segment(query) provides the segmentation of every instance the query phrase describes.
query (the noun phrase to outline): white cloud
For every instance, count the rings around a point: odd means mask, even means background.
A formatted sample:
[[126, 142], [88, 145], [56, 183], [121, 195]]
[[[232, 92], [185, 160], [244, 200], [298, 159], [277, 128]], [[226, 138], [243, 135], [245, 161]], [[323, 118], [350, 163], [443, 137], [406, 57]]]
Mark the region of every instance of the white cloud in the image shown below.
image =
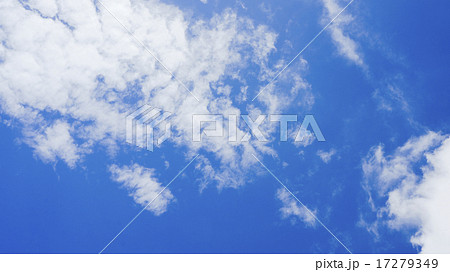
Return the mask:
[[207, 4], [208, 0], [200, 0], [203, 4]]
[[384, 155], [383, 146], [374, 147], [363, 163], [363, 168], [365, 179], [364, 186], [368, 193], [372, 208], [377, 214], [377, 221], [366, 225], [373, 233], [379, 233], [378, 228], [385, 226], [394, 229], [409, 229], [415, 231], [410, 240], [412, 244], [419, 247], [422, 253], [450, 253], [450, 212], [446, 207], [450, 207], [450, 200], [449, 196], [450, 188], [450, 137], [430, 132], [423, 136], [411, 139], [404, 145], [396, 149], [393, 155]]
[[37, 155], [43, 160], [47, 162], [53, 162], [57, 160], [56, 158], [60, 158], [69, 166], [73, 168], [76, 164], [82, 154], [86, 152], [83, 148], [76, 145], [73, 139], [70, 135], [72, 128], [68, 124], [61, 121], [57, 121], [52, 126], [48, 127], [40, 134], [35, 137], [29, 137], [30, 141], [27, 143], [34, 148]]
[[[328, 30], [337, 48], [340, 55], [346, 58], [352, 62], [364, 68], [364, 62], [358, 45], [349, 35], [346, 30], [350, 27], [352, 22], [355, 19], [350, 15], [348, 15], [348, 10], [346, 10], [329, 26]], [[343, 9], [336, 0], [321, 0], [324, 6], [326, 11], [324, 16], [322, 20], [324, 24], [327, 24]]]
[[134, 165], [120, 167], [116, 165], [111, 165], [109, 169], [113, 180], [121, 184], [130, 191], [130, 196], [132, 196], [135, 202], [144, 207], [148, 205], [153, 199], [153, 202], [146, 208], [157, 216], [163, 213], [167, 210], [167, 206], [174, 200], [174, 198], [169, 188], [167, 188], [160, 194], [164, 187], [158, 181], [154, 176], [156, 174], [154, 169], [145, 168], [137, 164], [132, 164]]
[[328, 163], [331, 159], [336, 153], [336, 150], [332, 148], [328, 152], [321, 150], [318, 151], [317, 154], [321, 159], [324, 163]]
[[[263, 26], [255, 26], [251, 20], [239, 17], [230, 9], [215, 15], [208, 21], [187, 19], [181, 10], [174, 6], [152, 1], [102, 1], [130, 31], [151, 49], [180, 80], [186, 83], [201, 100], [199, 104], [183, 88], [179, 86], [145, 49], [141, 47], [101, 5], [96, 6], [90, 1], [29, 1], [26, 9], [19, 1], [5, 0], [0, 4], [1, 48], [0, 78], [5, 87], [0, 90], [1, 106], [3, 111], [24, 127], [25, 143], [40, 143], [39, 150], [33, 145], [40, 157], [55, 161], [65, 154], [68, 147], [41, 140], [48, 134], [46, 128], [61, 129], [58, 135], [64, 134], [68, 143], [78, 141], [64, 160], [72, 166], [81, 160], [84, 154], [98, 144], [110, 147], [122, 143], [124, 136], [123, 122], [126, 113], [139, 106], [125, 101], [139, 100], [139, 104], [147, 103], [178, 114], [173, 123], [179, 137], [174, 140], [177, 144], [187, 145], [192, 153], [202, 149], [217, 152], [219, 160], [230, 161], [229, 156], [242, 156], [240, 149], [256, 152], [264, 147], [225, 146], [227, 141], [214, 140], [198, 145], [190, 145], [190, 117], [192, 113], [208, 113], [212, 110], [216, 113], [238, 111], [234, 106], [229, 93], [210, 88], [228, 77], [234, 77], [244, 67], [252, 62], [264, 66], [269, 53], [274, 50], [275, 34]], [[59, 122], [78, 129], [67, 130], [64, 126], [53, 126]], [[128, 88], [132, 83], [138, 88]]]
[[[247, 181], [246, 174], [256, 162], [251, 154], [267, 154], [276, 156], [270, 144], [257, 141], [229, 143], [226, 137], [206, 138], [200, 143], [192, 143], [191, 114], [221, 114], [240, 113], [225, 82], [228, 78], [246, 83], [242, 71], [249, 66], [260, 68], [255, 77], [262, 79], [270, 78], [277, 71], [268, 68], [268, 57], [275, 49], [276, 34], [265, 25], [257, 25], [250, 19], [238, 16], [234, 10], [227, 9], [207, 20], [195, 20], [177, 7], [154, 0], [149, 1], [103, 0], [104, 5], [182, 81], [201, 99], [199, 103], [169, 75], [152, 56], [127, 33], [119, 23], [97, 2], [88, 0], [72, 1], [31, 1], [25, 2], [6, 0], [0, 2], [0, 80], [4, 86], [0, 89], [0, 105], [2, 112], [10, 117], [14, 126], [22, 128], [22, 141], [34, 148], [35, 154], [46, 162], [53, 163], [63, 159], [71, 168], [82, 162], [84, 157], [100, 146], [112, 151], [117, 150], [124, 142], [125, 127], [124, 122], [126, 114], [145, 103], [175, 113], [172, 123], [174, 137], [169, 140], [177, 147], [185, 148], [187, 158], [202, 152], [210, 155], [207, 160], [198, 161], [204, 166], [217, 164], [212, 175], [206, 167], [197, 167], [203, 172], [204, 184], [215, 183], [218, 188], [242, 186]], [[314, 101], [307, 82], [297, 73], [307, 68], [307, 61], [303, 59], [283, 73], [279, 81], [289, 87], [289, 94], [275, 95], [270, 90], [259, 97], [267, 112], [279, 112], [293, 101], [292, 97], [304, 90], [305, 103], [300, 106], [310, 107]], [[254, 106], [253, 111], [262, 111]], [[276, 133], [268, 128], [267, 133]], [[240, 135], [246, 132], [239, 130]]]
[[[283, 206], [280, 210], [283, 219], [291, 218], [298, 219], [302, 221], [309, 226], [315, 226], [316, 220], [309, 211], [304, 207], [299, 204], [286, 189], [282, 188], [277, 190], [276, 197], [281, 201]], [[315, 211], [310, 211], [313, 212], [315, 215]]]
[[39, 11], [43, 16], [52, 17], [56, 15], [58, 11], [58, 9], [57, 4], [55, 0], [30, 0], [26, 2], [30, 7], [35, 9]]
[[380, 145], [373, 147], [370, 153], [363, 163], [363, 170], [365, 178], [369, 182], [376, 183], [377, 193], [381, 195], [385, 195], [387, 191], [391, 189], [400, 180], [410, 180], [415, 181], [417, 176], [413, 168], [414, 164], [424, 157], [425, 152], [437, 146], [445, 137], [435, 132], [430, 132], [420, 137], [415, 137], [410, 139], [402, 146], [396, 149], [393, 155], [387, 156], [384, 155], [384, 149], [382, 145]]

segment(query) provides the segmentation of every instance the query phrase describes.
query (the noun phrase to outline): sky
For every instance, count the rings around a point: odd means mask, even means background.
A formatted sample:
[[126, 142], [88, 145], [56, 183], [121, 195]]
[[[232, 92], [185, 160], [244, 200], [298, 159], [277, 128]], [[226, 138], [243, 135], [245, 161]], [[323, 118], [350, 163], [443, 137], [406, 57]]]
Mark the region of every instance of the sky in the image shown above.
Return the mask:
[[[0, 253], [372, 253], [450, 253], [450, 166], [450, 99], [448, 14], [450, 2], [442, 0], [424, 3], [420, 1], [300, 0], [295, 1], [141, 0], [62, 1], [58, 0], [3, 0], [0, 7]], [[172, 114], [169, 120], [171, 136], [151, 151], [126, 141], [126, 117], [144, 104]], [[210, 138], [203, 127], [201, 141], [193, 141], [193, 115], [224, 115], [224, 135]], [[266, 118], [257, 126], [267, 139], [261, 142], [241, 116], [247, 116], [254, 121], [259, 115], [298, 115], [298, 122], [288, 122], [287, 141], [280, 141], [280, 125]], [[325, 139], [321, 142], [310, 126], [303, 141], [294, 140], [305, 116], [313, 116]], [[228, 141], [229, 115], [238, 115], [237, 141]], [[248, 131], [252, 137], [247, 141], [241, 139]]]

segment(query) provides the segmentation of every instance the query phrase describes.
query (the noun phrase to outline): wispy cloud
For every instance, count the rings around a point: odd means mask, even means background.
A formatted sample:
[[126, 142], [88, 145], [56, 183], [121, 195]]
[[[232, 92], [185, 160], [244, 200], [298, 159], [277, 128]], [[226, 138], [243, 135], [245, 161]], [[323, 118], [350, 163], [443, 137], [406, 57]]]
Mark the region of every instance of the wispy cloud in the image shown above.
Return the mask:
[[321, 159], [324, 163], [328, 163], [336, 153], [336, 150], [332, 148], [328, 152], [321, 150], [318, 151], [317, 154]]
[[[311, 214], [305, 207], [299, 205], [299, 204], [285, 188], [281, 188], [277, 190], [276, 197], [281, 201], [282, 205], [280, 209], [281, 214], [283, 218], [287, 219], [288, 218], [301, 220], [303, 222], [308, 226], [315, 226], [316, 220]], [[315, 215], [315, 211], [311, 211], [314, 213]]]
[[155, 176], [155, 170], [153, 169], [143, 167], [137, 164], [132, 164], [134, 165], [120, 167], [116, 165], [111, 165], [109, 169], [113, 180], [123, 185], [129, 192], [130, 196], [132, 196], [135, 202], [144, 207], [148, 205], [147, 210], [151, 211], [156, 215], [160, 215], [166, 211], [169, 204], [175, 200], [169, 188], [167, 188], [163, 191], [164, 188]]
[[[354, 19], [347, 11], [345, 14], [341, 14], [329, 28], [328, 28], [332, 39], [336, 46], [340, 55], [346, 58], [355, 64], [359, 66], [364, 67], [365, 66], [361, 52], [358, 44], [355, 40], [351, 38], [346, 29], [350, 28]], [[323, 17], [323, 21], [327, 22], [342, 10], [342, 8], [337, 0], [322, 0], [322, 3], [325, 9], [325, 13]]]

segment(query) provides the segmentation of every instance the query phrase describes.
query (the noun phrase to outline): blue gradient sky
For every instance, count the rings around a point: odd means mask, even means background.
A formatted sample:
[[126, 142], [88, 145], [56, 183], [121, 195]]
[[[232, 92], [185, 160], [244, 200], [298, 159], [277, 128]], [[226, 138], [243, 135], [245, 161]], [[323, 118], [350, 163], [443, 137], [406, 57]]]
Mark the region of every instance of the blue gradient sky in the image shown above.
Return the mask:
[[[362, 185], [363, 178], [362, 162], [373, 146], [383, 143], [386, 153], [390, 154], [412, 137], [431, 131], [449, 133], [450, 97], [448, 70], [450, 38], [447, 21], [450, 5], [448, 1], [356, 1], [346, 10], [356, 18], [349, 32], [357, 43], [367, 68], [361, 68], [338, 53], [329, 33], [325, 31], [302, 55], [308, 62], [308, 70], [302, 75], [310, 85], [316, 101], [309, 110], [299, 106], [301, 98], [284, 109], [284, 113], [313, 114], [326, 138], [326, 142], [315, 142], [303, 148], [294, 148], [292, 141], [269, 143], [279, 157], [261, 156], [263, 163], [307, 206], [316, 211], [317, 217], [354, 253], [414, 253], [420, 250], [409, 242], [417, 227], [396, 230], [386, 227], [380, 228], [378, 237], [361, 225], [361, 218], [375, 219], [376, 215], [369, 207], [367, 194]], [[21, 125], [1, 125], [0, 130], [0, 253], [97, 253], [143, 208], [129, 196], [128, 189], [111, 180], [108, 165], [138, 162], [142, 165], [156, 169], [159, 181], [165, 186], [190, 160], [185, 155], [186, 149], [169, 142], [153, 152], [141, 150], [123, 143], [115, 156], [110, 156], [104, 147], [96, 147], [73, 169], [61, 161], [46, 163], [34, 154], [34, 149], [22, 141]], [[318, 223], [312, 228], [296, 217], [282, 218], [280, 210], [282, 203], [276, 196], [279, 183], [259, 165], [245, 177], [249, 182], [238, 188], [218, 189], [212, 184], [200, 193], [199, 186], [202, 173], [192, 165], [169, 187], [176, 200], [169, 205], [166, 212], [158, 216], [146, 210], [104, 253], [346, 253], [345, 249]], [[240, 16], [250, 17], [257, 24], [264, 24], [277, 34], [276, 50], [269, 57], [268, 65], [275, 65], [280, 58], [291, 59], [322, 29], [323, 7], [315, 1], [262, 1], [271, 12], [264, 12], [260, 1], [241, 0], [246, 9], [231, 1], [210, 1], [206, 4], [190, 1], [163, 1], [175, 5], [195, 19], [209, 19], [212, 15], [230, 7]], [[256, 95], [258, 88], [251, 65], [242, 72], [248, 75], [249, 94]], [[392, 99], [387, 90], [389, 83], [402, 91], [402, 101]], [[320, 150], [333, 150], [337, 152], [327, 164], [316, 154]], [[208, 151], [199, 154], [211, 158], [214, 167], [221, 167]], [[2, 120], [14, 120], [8, 112], [2, 111]], [[391, 106], [391, 110], [379, 109], [383, 101]], [[244, 112], [250, 102], [238, 106]], [[229, 85], [238, 86], [236, 82], [229, 80]], [[376, 199], [382, 205], [387, 199]], [[254, 106], [262, 105], [260, 101], [255, 101]], [[164, 161], [171, 163], [167, 170]]]

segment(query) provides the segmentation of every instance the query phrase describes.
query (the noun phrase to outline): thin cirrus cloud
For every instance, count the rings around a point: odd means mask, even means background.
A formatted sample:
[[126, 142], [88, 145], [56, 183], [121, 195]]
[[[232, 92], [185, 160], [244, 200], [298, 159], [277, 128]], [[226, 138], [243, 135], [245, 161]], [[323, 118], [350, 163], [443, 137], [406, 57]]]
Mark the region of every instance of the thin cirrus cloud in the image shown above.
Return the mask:
[[[356, 16], [351, 14], [348, 9], [343, 13], [328, 27], [328, 32], [336, 48], [339, 55], [347, 60], [351, 63], [360, 67], [366, 78], [374, 88], [372, 96], [377, 103], [379, 111], [392, 111], [398, 109], [406, 113], [410, 113], [410, 107], [403, 91], [406, 85], [402, 81], [402, 72], [400, 68], [391, 75], [382, 77], [376, 77], [372, 70], [370, 63], [366, 62], [364, 58], [364, 51], [365, 47], [372, 48], [374, 52], [377, 52], [379, 58], [385, 59], [387, 62], [401, 66], [401, 59], [393, 54], [388, 45], [384, 43], [380, 36], [373, 33], [368, 34], [363, 26], [356, 27]], [[322, 24], [326, 24], [339, 13], [346, 4], [350, 3], [349, 9], [357, 4], [356, 1], [321, 0], [324, 9], [324, 13], [322, 17]], [[363, 24], [362, 20], [358, 20], [358, 23]], [[412, 119], [408, 121], [414, 122]]]
[[380, 229], [385, 227], [396, 230], [402, 230], [409, 229], [412, 233], [409, 241], [415, 246], [419, 247], [421, 253], [450, 253], [450, 236], [448, 230], [450, 226], [450, 214], [448, 210], [439, 207], [448, 207], [450, 203], [448, 196], [450, 189], [450, 171], [448, 165], [450, 158], [450, 136], [433, 132], [429, 132], [423, 136], [410, 138], [404, 145], [399, 147], [390, 155], [385, 155], [383, 146], [379, 145], [373, 148], [363, 162], [364, 181], [363, 186], [367, 193], [372, 212], [376, 214], [376, 220], [371, 222], [363, 217], [361, 224], [374, 234], [378, 235]]

